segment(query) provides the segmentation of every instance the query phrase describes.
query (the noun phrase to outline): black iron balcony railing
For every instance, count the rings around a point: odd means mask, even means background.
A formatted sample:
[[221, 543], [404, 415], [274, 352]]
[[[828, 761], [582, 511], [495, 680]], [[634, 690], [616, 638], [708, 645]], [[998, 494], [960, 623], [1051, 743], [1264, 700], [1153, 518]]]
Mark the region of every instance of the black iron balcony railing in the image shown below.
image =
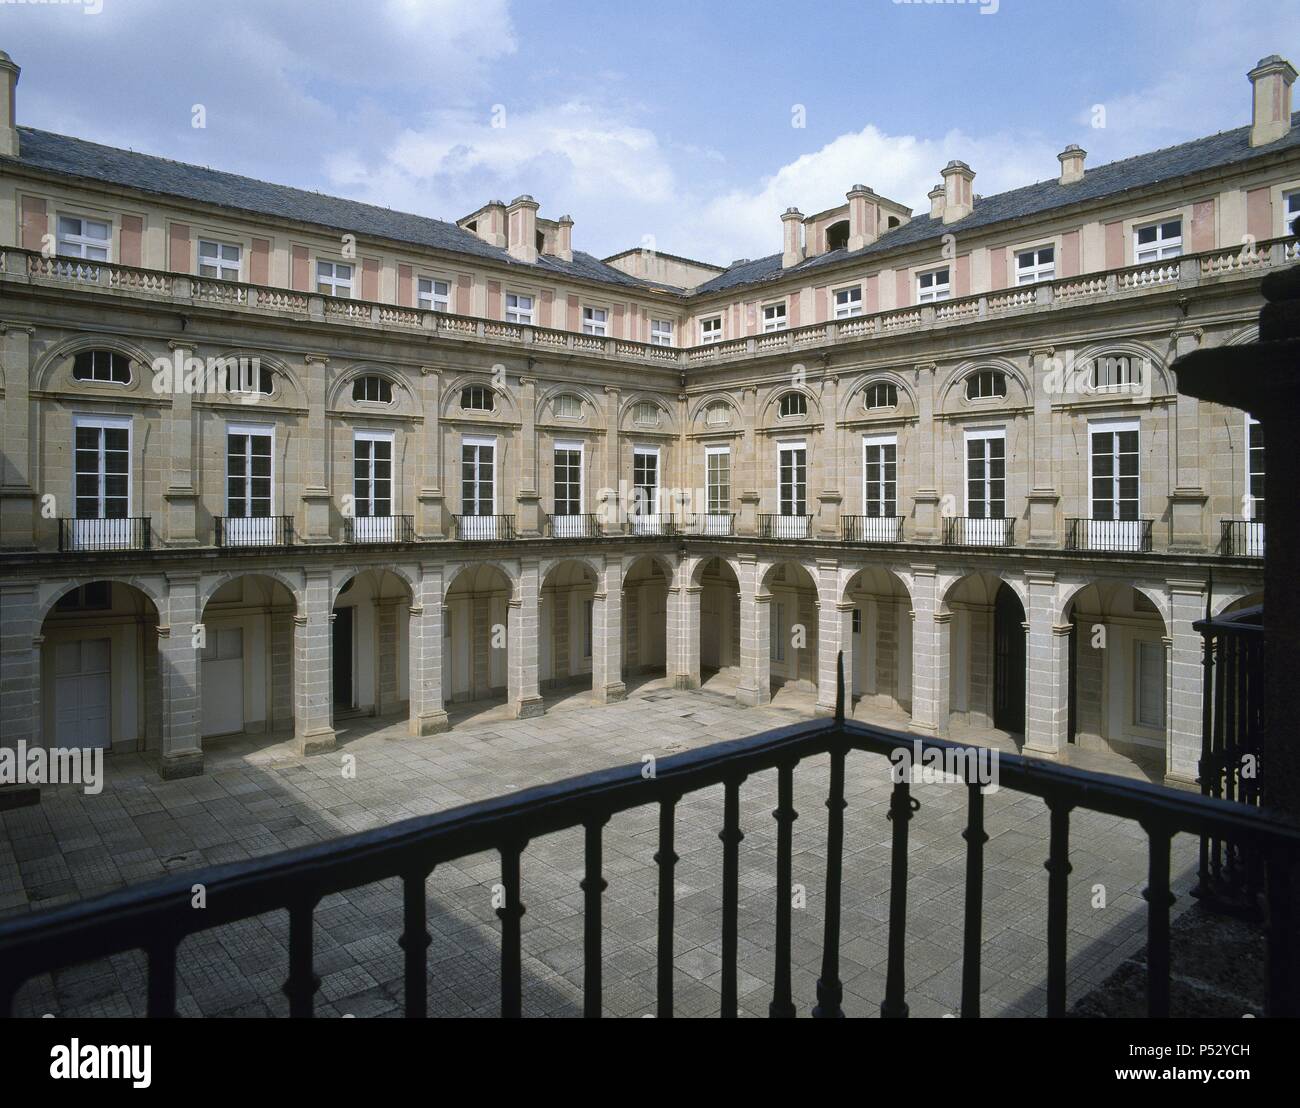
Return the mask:
[[547, 535], [552, 538], [563, 539], [593, 539], [601, 537], [602, 531], [598, 515], [594, 513], [578, 513], [563, 515], [552, 514], [547, 517]]
[[1264, 522], [1260, 520], [1245, 520], [1233, 519], [1222, 521], [1222, 530], [1220, 546], [1220, 553], [1226, 556], [1261, 558], [1265, 557], [1265, 537]]
[[1008, 547], [1013, 545], [1015, 517], [978, 518], [953, 516], [944, 518], [944, 545]]
[[1066, 550], [1111, 551], [1135, 553], [1151, 552], [1153, 519], [1117, 520], [1103, 520], [1087, 518], [1068, 518], [1066, 522]]
[[129, 550], [149, 550], [151, 546], [151, 517], [93, 518], [65, 518], [59, 519], [59, 551], [64, 552], [120, 551]]
[[[926, 765], [936, 755], [963, 773], [978, 764], [978, 748], [845, 721], [842, 656], [835, 715], [661, 759], [649, 778], [639, 762], [268, 856], [175, 875], [92, 899], [0, 921], [0, 1012], [11, 1013], [17, 987], [36, 975], [142, 948], [147, 954], [146, 1012], [151, 1018], [176, 1015], [178, 948], [188, 936], [273, 911], [288, 912], [287, 994], [291, 1017], [311, 1017], [320, 983], [314, 967], [314, 912], [323, 897], [396, 877], [403, 882], [404, 931], [393, 940], [403, 950], [405, 1015], [428, 1016], [428, 881], [444, 863], [493, 850], [501, 856], [500, 1014], [517, 1018], [522, 1013], [522, 946], [521, 859], [529, 841], [578, 826], [584, 829], [583, 1014], [599, 1017], [602, 1007], [603, 827], [615, 814], [647, 806], [658, 807], [657, 1010], [660, 1018], [673, 1015], [677, 803], [687, 794], [722, 785], [721, 1016], [737, 1016], [742, 783], [757, 774], [776, 771], [778, 799], [772, 1016], [796, 1015], [791, 983], [794, 773], [807, 758], [830, 756], [825, 865], [825, 918], [815, 1017], [842, 1017], [841, 930], [857, 935], [867, 918], [843, 903], [846, 767], [850, 754], [884, 758], [919, 745]], [[1046, 866], [1047, 1015], [1064, 1017], [1066, 1004], [1070, 812], [1077, 808], [1137, 821], [1148, 836], [1146, 1007], [1152, 1017], [1167, 1017], [1170, 1005], [1170, 845], [1173, 834], [1209, 835], [1250, 845], [1274, 880], [1282, 880], [1300, 843], [1300, 829], [1245, 805], [1009, 754], [998, 755], [998, 786], [1043, 799], [1050, 813]], [[887, 954], [881, 1015], [906, 1017], [905, 969], [910, 820], [919, 808], [906, 775], [893, 772]], [[979, 1017], [984, 893], [984, 785], [967, 779], [966, 871], [960, 1016]], [[1267, 1015], [1295, 1016], [1300, 1002], [1285, 989], [1288, 898], [1269, 898]], [[197, 913], [190, 905], [194, 884], [205, 887], [207, 908]]]
[[[1265, 666], [1263, 608], [1257, 606], [1214, 619], [1198, 621], [1193, 626], [1204, 639], [1202, 748], [1198, 774], [1202, 794], [1258, 807], [1261, 799], [1261, 774], [1270, 768], [1261, 760], [1265, 712]], [[1198, 884], [1194, 894], [1220, 907], [1252, 913], [1263, 886], [1262, 859], [1238, 842], [1214, 835], [1201, 838]]]
[[677, 518], [670, 513], [654, 513], [634, 514], [629, 516], [627, 522], [627, 532], [633, 536], [654, 537], [672, 536], [677, 533]]
[[807, 514], [760, 514], [758, 521], [759, 525], [758, 532], [759, 537], [765, 539], [805, 539], [810, 537], [812, 516]]
[[700, 514], [687, 514], [676, 517], [678, 533], [691, 536], [713, 536], [728, 537], [734, 535], [734, 514], [730, 512], [711, 512]]
[[453, 521], [456, 538], [463, 541], [499, 541], [510, 540], [515, 537], [515, 521], [512, 515], [455, 515]]
[[293, 518], [288, 515], [258, 517], [243, 517], [221, 516], [214, 517], [216, 546], [221, 548], [268, 547], [279, 547], [291, 545], [294, 539]]
[[865, 543], [894, 543], [903, 541], [903, 516], [877, 516], [849, 515], [841, 517], [842, 540], [846, 542]]
[[415, 541], [413, 515], [389, 515], [387, 516], [359, 516], [345, 519], [344, 534], [345, 542], [352, 544], [378, 543], [383, 544], [408, 543]]

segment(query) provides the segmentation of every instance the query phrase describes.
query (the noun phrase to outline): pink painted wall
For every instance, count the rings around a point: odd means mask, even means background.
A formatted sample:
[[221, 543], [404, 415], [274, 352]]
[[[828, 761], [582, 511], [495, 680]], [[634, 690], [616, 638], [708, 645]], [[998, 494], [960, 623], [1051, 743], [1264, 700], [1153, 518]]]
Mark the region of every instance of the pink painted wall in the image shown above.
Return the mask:
[[457, 314], [468, 315], [472, 313], [472, 276], [467, 274], [458, 274], [455, 301], [455, 310]]
[[1255, 237], [1257, 241], [1272, 237], [1272, 215], [1271, 190], [1267, 187], [1247, 191], [1247, 232]]
[[414, 289], [413, 268], [409, 265], [399, 264], [397, 282], [397, 301], [400, 306], [410, 307], [414, 306]]
[[955, 260], [953, 279], [953, 297], [963, 297], [970, 294], [970, 254], [958, 256]]
[[571, 294], [567, 298], [567, 314], [566, 329], [572, 331], [580, 331], [579, 299], [577, 295]]
[[992, 290], [999, 290], [1007, 287], [1008, 282], [1007, 275], [1007, 249], [1004, 245], [990, 249], [990, 286]]
[[24, 196], [21, 204], [22, 218], [22, 248], [29, 250], [38, 251], [42, 249], [44, 235], [47, 233], [47, 217], [45, 200], [37, 198]]
[[788, 322], [788, 327], [798, 327], [801, 323], [801, 297], [797, 292], [789, 297], [787, 310]]
[[487, 307], [486, 312], [487, 318], [497, 320], [502, 319], [502, 296], [501, 283], [494, 281], [487, 281]]
[[864, 293], [864, 313], [869, 314], [877, 312], [879, 308], [879, 275], [873, 274], [866, 278]]
[[119, 247], [119, 260], [121, 264], [139, 267], [142, 263], [142, 242], [143, 220], [140, 216], [124, 215], [121, 220]]
[[902, 307], [909, 306], [912, 302], [911, 292], [912, 284], [909, 273], [902, 271], [895, 273], [896, 285], [896, 307]]
[[1191, 222], [1191, 251], [1198, 252], [1213, 250], [1216, 244], [1215, 223], [1215, 201], [1213, 198], [1194, 203]]
[[617, 304], [613, 306], [611, 332], [613, 337], [620, 338], [627, 338], [628, 336], [624, 330], [625, 320], [625, 309], [623, 304]]
[[174, 272], [191, 273], [190, 240], [190, 227], [185, 224], [174, 223], [170, 225], [169, 236], [169, 267]]
[[1109, 269], [1122, 268], [1125, 264], [1125, 253], [1123, 231], [1123, 225], [1121, 220], [1105, 224], [1105, 268]]
[[292, 246], [291, 251], [291, 288], [296, 291], [301, 291], [305, 292], [310, 290], [309, 278], [308, 251], [307, 246]]
[[269, 285], [270, 240], [253, 237], [250, 261], [250, 281], [255, 284]]
[[1065, 233], [1062, 238], [1061, 255], [1059, 270], [1059, 276], [1064, 277], [1074, 276], [1080, 274], [1080, 234], [1078, 230]]
[[552, 327], [553, 306], [554, 296], [553, 291], [544, 289], [541, 294], [539, 309], [539, 324], [544, 327]]
[[814, 296], [815, 308], [815, 323], [821, 323], [827, 321], [830, 316], [830, 304], [833, 294], [829, 287], [820, 287], [815, 290]]
[[377, 301], [379, 297], [379, 260], [375, 258], [362, 258], [362, 280], [361, 285], [362, 299], [370, 301]]

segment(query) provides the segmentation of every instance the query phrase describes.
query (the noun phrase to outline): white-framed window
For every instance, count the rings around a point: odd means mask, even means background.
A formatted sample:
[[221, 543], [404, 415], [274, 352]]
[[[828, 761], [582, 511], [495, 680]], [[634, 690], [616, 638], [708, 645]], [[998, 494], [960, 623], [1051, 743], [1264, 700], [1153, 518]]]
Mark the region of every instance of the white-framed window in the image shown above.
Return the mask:
[[650, 344], [671, 347], [674, 343], [674, 321], [663, 319], [652, 319], [650, 326]]
[[463, 436], [461, 449], [462, 516], [488, 516], [495, 515], [496, 496], [495, 465], [496, 438]]
[[807, 398], [805, 394], [793, 390], [785, 393], [781, 396], [778, 405], [778, 412], [779, 418], [799, 418], [807, 415]]
[[778, 498], [779, 514], [783, 516], [805, 516], [807, 512], [807, 455], [805, 442], [778, 443]]
[[394, 498], [393, 481], [393, 456], [394, 432], [388, 431], [356, 430], [354, 434], [354, 514], [359, 518], [391, 516]]
[[966, 458], [966, 516], [971, 519], [1004, 519], [1006, 514], [1006, 457], [1004, 428], [967, 430], [965, 434]]
[[1175, 257], [1182, 255], [1182, 218], [1173, 218], [1134, 227], [1134, 262], [1138, 264]]
[[1165, 725], [1165, 648], [1162, 642], [1137, 639], [1134, 643], [1134, 723], [1140, 726], [1158, 729], [1163, 729]]
[[922, 273], [918, 273], [916, 277], [917, 299], [918, 304], [940, 301], [950, 298], [951, 292], [949, 267], [944, 267]]
[[633, 423], [638, 426], [653, 427], [659, 424], [661, 416], [661, 408], [652, 402], [643, 400], [637, 402], [633, 409]]
[[700, 320], [700, 338], [701, 344], [711, 344], [721, 341], [723, 336], [722, 316], [715, 316]]
[[633, 446], [633, 516], [653, 516], [658, 514], [660, 470], [660, 448], [656, 446]]
[[1017, 252], [1016, 256], [1017, 272], [1017, 284], [1022, 285], [1055, 279], [1055, 252], [1052, 244]]
[[784, 302], [764, 305], [762, 309], [763, 332], [774, 332], [787, 328], [787, 308]]
[[864, 407], [868, 410], [896, 408], [898, 403], [897, 387], [893, 382], [879, 381], [869, 385], [864, 391]]
[[835, 319], [854, 317], [862, 314], [863, 308], [862, 286], [852, 286], [834, 291], [834, 315]]
[[462, 389], [460, 406], [462, 410], [473, 411], [492, 412], [494, 408], [494, 391], [490, 386], [476, 384], [466, 386]]
[[272, 515], [274, 469], [274, 429], [267, 425], [227, 424], [227, 478], [226, 515], [233, 518], [266, 518]]
[[1265, 480], [1265, 460], [1262, 424], [1247, 412], [1246, 417], [1246, 484], [1247, 498], [1245, 504], [1245, 518], [1252, 520], [1264, 520]]
[[1091, 519], [1095, 521], [1134, 521], [1140, 518], [1140, 494], [1139, 481], [1140, 459], [1138, 421], [1118, 420], [1089, 423]]
[[552, 399], [552, 411], [555, 418], [574, 420], [581, 419], [583, 412], [583, 403], [580, 397], [572, 394], [560, 394]]
[[417, 306], [422, 309], [446, 313], [450, 310], [450, 285], [448, 281], [432, 277], [423, 276], [418, 278], [417, 287]]
[[1295, 221], [1300, 218], [1300, 188], [1282, 193], [1283, 224], [1282, 233], [1283, 237], [1289, 237], [1298, 232], [1293, 232], [1292, 227]]
[[238, 281], [240, 277], [242, 256], [242, 248], [240, 244], [199, 238], [198, 243], [198, 274], [202, 277], [233, 281]]
[[131, 471], [132, 421], [130, 417], [90, 416], [74, 416], [74, 506], [76, 519], [124, 519], [131, 515]]
[[731, 423], [731, 407], [723, 401], [716, 401], [708, 405], [705, 411], [705, 422], [707, 426], [725, 426]]
[[705, 446], [707, 513], [712, 515], [728, 513], [731, 509], [731, 479], [730, 448], [726, 446]]
[[1105, 355], [1094, 360], [1093, 369], [1093, 387], [1099, 391], [1112, 391], [1140, 387], [1142, 382], [1142, 361], [1127, 355]]
[[897, 517], [897, 437], [892, 435], [882, 436], [864, 436], [864, 514], [869, 517]]
[[359, 402], [385, 404], [391, 404], [393, 398], [392, 387], [392, 382], [387, 378], [377, 374], [367, 374], [356, 378], [353, 383], [352, 394], [353, 400]]
[[353, 284], [354, 266], [350, 263], [317, 260], [317, 291], [322, 294], [345, 298], [353, 298]]
[[114, 351], [96, 349], [80, 351], [74, 356], [72, 376], [74, 380], [104, 383], [129, 384], [131, 380], [130, 359], [125, 355]]
[[1006, 396], [1006, 379], [1005, 374], [997, 370], [978, 370], [967, 376], [965, 386], [965, 396], [967, 400], [977, 400], [994, 398]]
[[524, 325], [532, 325], [534, 321], [535, 300], [533, 296], [508, 292], [506, 295], [505, 318], [507, 322]]
[[575, 516], [582, 514], [583, 492], [583, 464], [584, 448], [581, 442], [558, 442], [554, 443], [554, 515], [559, 516]]
[[109, 261], [111, 246], [111, 224], [106, 221], [71, 215], [60, 215], [57, 220], [57, 251], [60, 256], [102, 261]]
[[582, 310], [582, 329], [583, 333], [596, 336], [606, 336], [608, 329], [608, 309], [590, 306], [584, 306]]

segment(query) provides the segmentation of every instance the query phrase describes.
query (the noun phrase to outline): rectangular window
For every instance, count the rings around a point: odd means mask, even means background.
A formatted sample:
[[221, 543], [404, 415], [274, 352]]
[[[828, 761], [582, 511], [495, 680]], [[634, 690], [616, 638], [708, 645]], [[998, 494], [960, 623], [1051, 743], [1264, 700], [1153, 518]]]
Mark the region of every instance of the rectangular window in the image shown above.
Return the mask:
[[782, 631], [784, 623], [784, 605], [772, 599], [769, 603], [769, 615], [770, 661], [777, 662], [783, 662], [785, 657], [785, 643]]
[[1293, 225], [1300, 216], [1300, 189], [1284, 193], [1282, 197], [1283, 223], [1282, 237], [1295, 237], [1300, 231], [1293, 230]]
[[1141, 726], [1163, 729], [1165, 725], [1165, 648], [1161, 642], [1137, 641], [1135, 645], [1135, 723]]
[[265, 518], [271, 516], [273, 491], [273, 432], [269, 427], [228, 425], [227, 432], [227, 515], [233, 518]]
[[1246, 419], [1247, 447], [1247, 468], [1246, 479], [1247, 497], [1245, 507], [1245, 518], [1253, 520], [1264, 520], [1265, 468], [1264, 446], [1262, 426], [1258, 420], [1247, 413]]
[[582, 514], [582, 475], [583, 449], [581, 443], [564, 443], [556, 442], [554, 450], [554, 514], [561, 517], [576, 516]]
[[864, 514], [869, 517], [897, 517], [897, 441], [895, 436], [869, 436], [864, 439]]
[[608, 309], [584, 306], [582, 310], [582, 329], [583, 333], [596, 336], [606, 336], [608, 326]]
[[198, 274], [202, 277], [234, 281], [240, 280], [240, 272], [242, 249], [240, 245], [231, 243], [200, 239], [198, 243]]
[[658, 511], [659, 473], [659, 447], [634, 447], [633, 458], [633, 483], [634, 489], [633, 516], [656, 516]]
[[834, 294], [834, 315], [837, 319], [857, 316], [863, 313], [862, 289], [859, 285], [843, 289], [836, 290]]
[[353, 294], [353, 265], [346, 263], [317, 260], [317, 291], [322, 294], [345, 298], [351, 298]]
[[778, 444], [779, 496], [779, 514], [783, 516], [805, 516], [807, 512], [806, 487], [806, 448], [804, 442]]
[[763, 332], [773, 332], [787, 328], [787, 311], [785, 303], [764, 305], [763, 310]]
[[420, 277], [418, 281], [417, 300], [418, 308], [440, 312], [448, 312], [450, 303], [450, 283], [446, 281], [430, 277]]
[[1005, 493], [1006, 479], [1005, 432], [1001, 429], [990, 431], [967, 431], [966, 436], [966, 459], [967, 517], [971, 519], [1005, 519]]
[[674, 325], [671, 320], [651, 319], [650, 340], [653, 345], [672, 346], [674, 335]]
[[1017, 253], [1017, 284], [1022, 285], [1055, 279], [1054, 255], [1054, 246], [1049, 245]]
[[495, 439], [488, 439], [464, 437], [462, 441], [462, 516], [489, 516], [495, 514]]
[[1091, 484], [1091, 518], [1095, 521], [1134, 521], [1139, 519], [1139, 429], [1136, 421], [1122, 423], [1090, 424]]
[[1180, 256], [1182, 252], [1181, 218], [1177, 218], [1134, 228], [1134, 262], [1138, 264]]
[[722, 337], [722, 318], [719, 316], [701, 320], [700, 325], [701, 344], [709, 344], [721, 341]]
[[945, 300], [950, 297], [950, 272], [948, 266], [939, 269], [917, 275], [917, 303], [926, 303]]
[[729, 513], [731, 509], [730, 463], [730, 449], [726, 447], [706, 447], [706, 471], [707, 513], [713, 515]]
[[393, 436], [391, 432], [357, 431], [354, 438], [354, 515], [359, 518], [392, 516], [393, 472], [392, 468]]
[[74, 216], [59, 216], [57, 223], [57, 252], [61, 256], [108, 262], [110, 252], [111, 230], [109, 222]]
[[76, 519], [124, 519], [130, 515], [130, 452], [131, 422], [129, 418], [101, 417], [74, 417], [74, 494]]
[[507, 293], [506, 302], [505, 317], [507, 322], [524, 325], [532, 325], [534, 321], [534, 298], [530, 295]]

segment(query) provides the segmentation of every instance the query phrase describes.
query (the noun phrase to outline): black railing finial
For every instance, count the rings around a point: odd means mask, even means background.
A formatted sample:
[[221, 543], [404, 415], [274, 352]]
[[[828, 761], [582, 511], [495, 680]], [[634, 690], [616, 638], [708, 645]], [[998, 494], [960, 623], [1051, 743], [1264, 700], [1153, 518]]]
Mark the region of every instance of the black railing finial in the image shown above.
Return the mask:
[[839, 724], [843, 723], [845, 716], [845, 692], [844, 659], [842, 649], [837, 656], [837, 683], [834, 721]]

